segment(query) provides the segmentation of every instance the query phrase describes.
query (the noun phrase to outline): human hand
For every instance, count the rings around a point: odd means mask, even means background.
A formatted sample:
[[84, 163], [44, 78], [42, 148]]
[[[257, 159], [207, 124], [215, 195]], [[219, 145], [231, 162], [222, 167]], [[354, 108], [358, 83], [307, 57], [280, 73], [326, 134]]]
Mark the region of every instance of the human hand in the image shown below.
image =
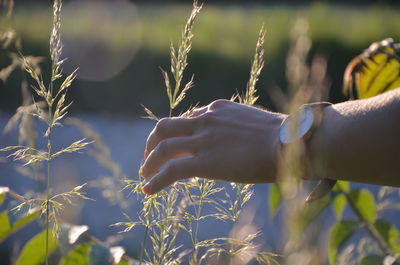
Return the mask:
[[[148, 137], [144, 157], [145, 161], [140, 170], [141, 176], [152, 179], [143, 188], [144, 194], [152, 195], [179, 180], [192, 177], [201, 177], [232, 182], [251, 183], [266, 183], [275, 181], [277, 173], [277, 164], [279, 148], [278, 132], [285, 115], [278, 113], [274, 113], [226, 100], [218, 100], [205, 107], [196, 110], [188, 117], [165, 118], [159, 121]], [[168, 162], [170, 162], [163, 170], [159, 169]]]

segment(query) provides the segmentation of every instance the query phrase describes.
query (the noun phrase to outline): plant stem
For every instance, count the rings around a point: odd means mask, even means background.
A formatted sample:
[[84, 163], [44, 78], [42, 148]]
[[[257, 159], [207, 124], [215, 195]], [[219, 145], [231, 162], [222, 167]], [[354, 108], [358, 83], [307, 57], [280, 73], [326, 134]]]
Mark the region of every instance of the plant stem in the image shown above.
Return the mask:
[[[50, 129], [48, 137], [48, 141], [47, 146], [48, 150], [47, 171], [47, 176], [46, 195], [46, 224], [45, 222], [46, 230], [46, 265], [50, 264], [49, 263], [49, 257], [48, 253], [49, 245], [49, 213], [50, 215], [49, 208], [50, 191], [51, 179], [51, 174], [50, 176], [51, 165], [50, 161], [51, 157], [51, 133], [51, 129]], [[51, 110], [49, 110], [49, 114], [51, 118]]]
[[194, 263], [192, 264], [197, 264], [197, 249], [198, 237], [199, 223], [199, 219], [201, 215], [202, 210], [203, 198], [203, 191], [202, 193], [199, 200], [199, 206], [196, 210], [196, 224], [195, 228], [194, 237], [192, 238], [193, 244], [193, 253], [192, 260]]
[[198, 237], [199, 223], [199, 219], [201, 215], [202, 209], [202, 200], [203, 200], [202, 196], [201, 196], [198, 209], [197, 208], [196, 217], [196, 224], [194, 238], [196, 244], [198, 241]]
[[[52, 123], [48, 122], [47, 149], [47, 174], [46, 195], [46, 218], [45, 222], [46, 232], [46, 263], [44, 264], [48, 265], [49, 263], [49, 227], [50, 211], [49, 207], [50, 207], [49, 201], [50, 199], [51, 177], [51, 167], [52, 145], [51, 139], [52, 133]], [[52, 104], [51, 105], [48, 101], [48, 112], [49, 118], [48, 116], [49, 121], [52, 121], [53, 117], [52, 108]], [[53, 89], [53, 84], [54, 83], [50, 82], [50, 91], [54, 90]]]
[[142, 244], [141, 249], [140, 256], [139, 265], [141, 265], [143, 260], [144, 254], [145, 244], [147, 239], [149, 227], [150, 226], [146, 225], [145, 233]]

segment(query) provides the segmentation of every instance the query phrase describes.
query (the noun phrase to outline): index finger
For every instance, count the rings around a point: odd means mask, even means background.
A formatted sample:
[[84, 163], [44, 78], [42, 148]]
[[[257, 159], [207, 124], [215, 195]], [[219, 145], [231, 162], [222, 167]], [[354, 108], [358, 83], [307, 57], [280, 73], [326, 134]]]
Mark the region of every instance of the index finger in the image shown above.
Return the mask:
[[161, 141], [167, 138], [183, 136], [191, 136], [193, 133], [195, 125], [195, 119], [191, 118], [176, 117], [174, 118], [163, 118], [158, 122], [153, 130], [150, 134], [147, 140], [144, 155], [144, 159], [146, 159], [150, 153], [159, 143]]

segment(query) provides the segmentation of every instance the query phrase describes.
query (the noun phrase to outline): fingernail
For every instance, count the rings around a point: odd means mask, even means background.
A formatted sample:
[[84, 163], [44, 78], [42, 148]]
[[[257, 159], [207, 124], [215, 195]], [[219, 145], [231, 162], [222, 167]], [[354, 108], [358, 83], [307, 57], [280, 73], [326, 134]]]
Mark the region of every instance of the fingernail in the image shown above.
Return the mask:
[[151, 195], [151, 193], [150, 184], [148, 183], [142, 188], [142, 192], [146, 194], [147, 195]]

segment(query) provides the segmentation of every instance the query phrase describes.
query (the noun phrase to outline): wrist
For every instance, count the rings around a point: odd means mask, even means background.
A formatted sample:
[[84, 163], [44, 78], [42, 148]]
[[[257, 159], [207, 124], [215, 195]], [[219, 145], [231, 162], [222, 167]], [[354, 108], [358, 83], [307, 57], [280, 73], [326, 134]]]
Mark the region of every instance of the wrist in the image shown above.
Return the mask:
[[329, 106], [323, 109], [323, 118], [321, 123], [317, 130], [315, 130], [313, 136], [310, 140], [308, 147], [308, 154], [310, 163], [313, 171], [315, 175], [326, 178], [331, 178], [334, 174], [330, 169], [329, 162], [330, 160], [332, 147], [334, 136], [337, 131], [336, 125], [334, 126], [337, 114], [335, 111], [333, 106]]

